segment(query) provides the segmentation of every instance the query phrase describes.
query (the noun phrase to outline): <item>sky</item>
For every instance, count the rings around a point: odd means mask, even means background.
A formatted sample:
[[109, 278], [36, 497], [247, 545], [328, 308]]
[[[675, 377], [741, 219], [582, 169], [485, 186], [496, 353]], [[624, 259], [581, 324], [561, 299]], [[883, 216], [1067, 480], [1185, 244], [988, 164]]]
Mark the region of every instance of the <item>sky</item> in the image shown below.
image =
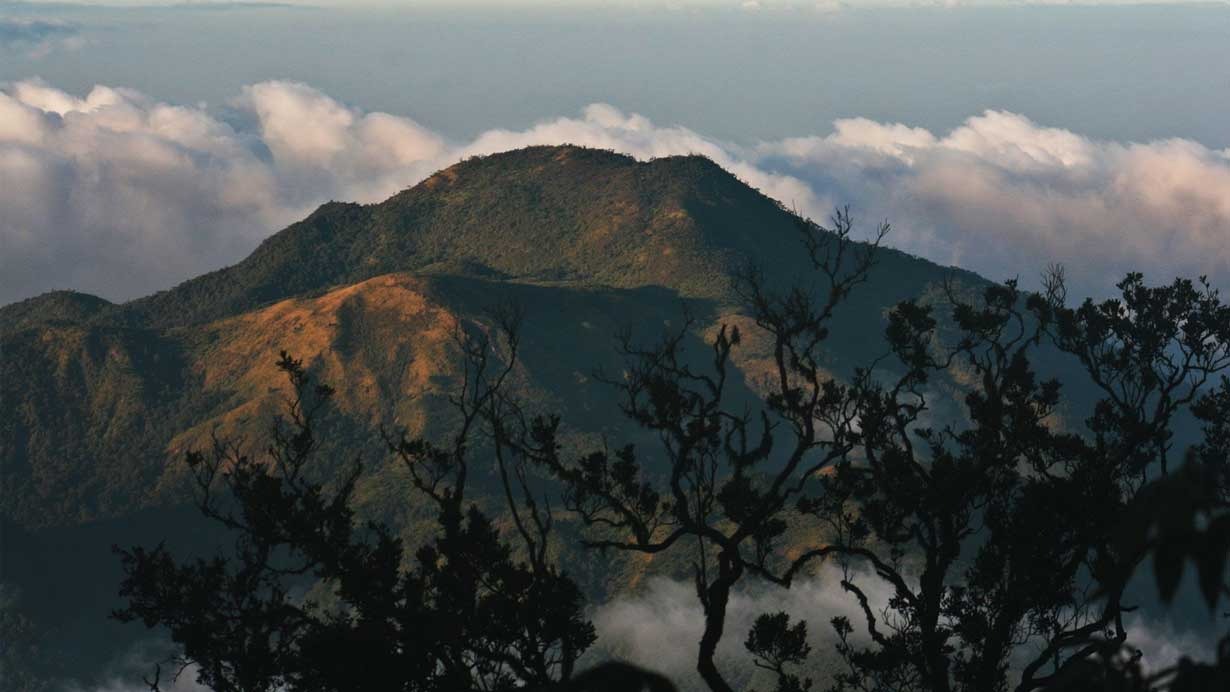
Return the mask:
[[329, 199], [375, 202], [462, 157], [536, 143], [570, 142], [617, 149], [641, 158], [703, 152], [765, 192], [819, 219], [845, 203], [869, 226], [884, 218], [895, 226], [889, 243], [945, 265], [957, 264], [998, 280], [1019, 275], [1028, 286], [1048, 263], [1064, 262], [1080, 293], [1106, 294], [1125, 271], [1140, 270], [1156, 280], [1208, 274], [1219, 287], [1230, 284], [1230, 4], [1051, 3], [737, 2], [543, 2], [237, 4], [233, 3], [0, 3], [0, 236], [0, 304], [67, 287], [125, 301], [241, 259], [261, 240]]

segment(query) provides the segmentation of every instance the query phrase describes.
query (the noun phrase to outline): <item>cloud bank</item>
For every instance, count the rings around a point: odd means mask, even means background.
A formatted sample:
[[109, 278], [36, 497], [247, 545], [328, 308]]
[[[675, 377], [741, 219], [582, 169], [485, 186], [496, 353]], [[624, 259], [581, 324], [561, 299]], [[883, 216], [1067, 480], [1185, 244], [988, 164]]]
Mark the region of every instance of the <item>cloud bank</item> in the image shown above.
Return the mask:
[[1230, 284], [1230, 152], [1214, 150], [1184, 138], [1140, 143], [1094, 140], [1008, 112], [986, 111], [947, 133], [863, 119], [837, 120], [826, 133], [742, 146], [720, 141], [681, 126], [663, 126], [603, 103], [523, 130], [490, 130], [466, 142], [450, 141], [406, 117], [356, 109], [301, 83], [273, 81], [250, 85], [222, 108], [168, 104], [130, 89], [97, 86], [82, 98], [33, 79], [0, 90], [0, 304], [54, 289], [73, 288], [120, 300], [137, 297], [243, 258], [260, 240], [330, 199], [376, 202], [461, 158], [535, 144], [571, 143], [613, 149], [643, 159], [691, 152], [706, 155], [762, 191], [816, 218], [826, 218], [833, 206], [847, 204], [869, 226], [883, 218], [894, 223], [890, 244], [940, 263], [961, 265], [997, 280], [1019, 275], [1028, 283], [1051, 261], [1068, 264], [1076, 292], [1106, 294], [1125, 271], [1140, 269], [1158, 280], [1206, 274], [1223, 287]]
[[[841, 571], [829, 563], [815, 577], [785, 589], [754, 582], [732, 596], [728, 607], [725, 633], [718, 647], [718, 662], [732, 683], [743, 689], [772, 689], [776, 680], [756, 668], [743, 644], [758, 615], [786, 611], [793, 621], [806, 620], [812, 652], [804, 669], [795, 671], [814, 678], [818, 689], [826, 687], [832, 672], [845, 666], [833, 649], [837, 642], [830, 620], [843, 615], [855, 626], [851, 641], [862, 646], [870, 643], [863, 614], [854, 598], [840, 587]], [[659, 577], [649, 580], [639, 592], [619, 596], [595, 608], [590, 616], [599, 636], [589, 659], [620, 658], [667, 675], [686, 692], [707, 690], [695, 669], [697, 648], [703, 629], [703, 614], [692, 583]], [[1215, 658], [1213, 629], [1164, 610], [1146, 615], [1136, 614], [1127, 620], [1128, 646], [1140, 651], [1145, 670], [1161, 670], [1185, 656], [1197, 661], [1209, 661]], [[893, 589], [867, 569], [855, 569], [851, 577], [867, 595], [874, 612], [881, 613], [891, 599]], [[1024, 648], [1010, 665], [1015, 677], [1030, 658], [1031, 650]], [[1156, 610], [1156, 604], [1149, 603], [1146, 610]]]

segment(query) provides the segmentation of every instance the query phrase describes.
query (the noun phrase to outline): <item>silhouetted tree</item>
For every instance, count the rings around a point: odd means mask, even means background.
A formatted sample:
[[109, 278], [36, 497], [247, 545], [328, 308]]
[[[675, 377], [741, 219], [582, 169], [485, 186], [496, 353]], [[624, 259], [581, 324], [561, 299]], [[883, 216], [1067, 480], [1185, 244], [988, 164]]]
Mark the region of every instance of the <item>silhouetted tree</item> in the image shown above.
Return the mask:
[[[1226, 512], [1223, 470], [1204, 464], [1210, 445], [1191, 450], [1186, 464], [1176, 473], [1163, 476], [1147, 483], [1131, 502], [1127, 519], [1115, 534], [1116, 548], [1124, 554], [1138, 555], [1153, 554], [1152, 565], [1161, 599], [1168, 604], [1174, 596], [1182, 572], [1189, 560], [1196, 569], [1200, 590], [1210, 611], [1215, 614], [1224, 597], [1230, 597], [1230, 587], [1225, 569], [1230, 553], [1230, 512]], [[1129, 644], [1072, 663], [1045, 688], [1056, 691], [1097, 689], [1107, 692], [1203, 692], [1230, 689], [1230, 631], [1218, 641], [1213, 662], [1196, 661], [1186, 654], [1175, 663], [1162, 669], [1145, 670], [1141, 653]], [[1132, 575], [1128, 572], [1112, 576], [1109, 586], [1113, 588]], [[1206, 396], [1206, 402], [1223, 397], [1230, 391], [1224, 381], [1219, 393]], [[1230, 418], [1224, 416], [1210, 427], [1224, 427]], [[1221, 616], [1230, 619], [1230, 611]]]
[[[508, 689], [528, 685], [545, 689], [571, 677], [577, 659], [594, 640], [594, 628], [582, 616], [582, 596], [575, 583], [546, 559], [551, 527], [550, 513], [535, 503], [521, 466], [503, 456], [504, 441], [497, 433], [485, 435], [498, 460], [504, 492], [529, 558], [520, 561], [487, 516], [467, 499], [467, 477], [478, 438], [501, 428], [501, 390], [517, 359], [517, 317], [507, 313], [499, 326], [499, 343], [477, 328], [457, 334], [466, 369], [459, 393], [450, 400], [461, 418], [450, 444], [440, 447], [424, 439], [386, 435], [391, 449], [404, 462], [417, 489], [438, 508], [438, 534], [411, 557], [386, 525], [356, 522], [351, 501], [362, 468], [356, 460], [346, 475], [330, 485], [310, 480], [309, 469], [317, 452], [316, 422], [334, 391], [313, 381], [301, 362], [284, 353], [278, 364], [289, 378], [294, 394], [288, 404], [288, 418], [275, 424], [266, 457], [256, 459], [217, 439], [212, 454], [189, 453], [202, 512], [229, 528], [235, 537], [232, 554], [180, 563], [165, 548], [120, 550], [126, 575], [121, 594], [128, 603], [115, 617], [166, 629], [182, 651], [175, 663], [194, 666], [199, 682], [217, 691], [298, 690], [367, 690], [377, 683], [381, 689], [458, 691]], [[330, 594], [322, 599], [302, 593], [318, 580]]]
[[540, 419], [537, 423], [539, 445], [533, 456], [565, 484], [565, 505], [594, 530], [585, 542], [593, 548], [654, 554], [684, 546], [692, 546], [695, 589], [704, 613], [704, 629], [699, 643], [697, 665], [700, 676], [714, 692], [731, 692], [732, 687], [716, 663], [716, 648], [724, 633], [730, 594], [751, 568], [759, 566], [788, 526], [782, 517], [792, 501], [829, 466], [847, 456], [854, 444], [855, 401], [850, 388], [825, 375], [823, 348], [835, 310], [870, 273], [879, 241], [889, 230], [882, 224], [873, 243], [863, 245], [852, 240], [849, 213], [838, 211], [829, 230], [799, 218], [798, 222], [812, 267], [826, 279], [819, 291], [801, 285], [776, 293], [760, 271], [748, 271], [739, 282], [753, 319], [771, 336], [774, 370], [765, 409], [757, 416], [738, 408], [730, 395], [731, 353], [742, 339], [738, 329], [723, 326], [713, 341], [708, 365], [693, 364], [682, 348], [694, 325], [690, 318], [656, 345], [640, 347], [624, 334], [619, 345], [627, 363], [621, 377], [606, 380], [619, 391], [623, 412], [635, 423], [658, 436], [661, 444], [648, 454], [628, 446], [595, 452], [575, 462], [561, 459], [557, 447], [549, 444], [559, 419]]
[[776, 692], [807, 692], [812, 686], [811, 678], [801, 678], [790, 671], [790, 667], [802, 664], [810, 654], [811, 648], [807, 641], [807, 622], [800, 621], [791, 626], [788, 614], [784, 612], [758, 617], [743, 646], [754, 656], [754, 665], [774, 673], [777, 681]]
[[[1134, 273], [1119, 285], [1123, 297], [1066, 309], [1061, 274], [1052, 274], [1045, 294], [1024, 296], [1013, 283], [986, 288], [981, 302], [967, 302], [948, 291], [957, 337], [947, 344], [929, 307], [903, 302], [891, 314], [886, 337], [903, 374], [886, 382], [871, 369], [856, 375], [858, 429], [849, 431], [854, 447], [797, 507], [831, 528], [829, 544], [806, 551], [781, 574], [756, 566], [759, 574], [786, 586], [810, 561], [833, 557], [844, 570], [841, 585], [859, 603], [863, 623], [835, 617], [833, 624], [847, 669], [836, 676], [833, 690], [981, 692], [1007, 689], [1016, 673], [1009, 670], [1013, 656], [1026, 659], [1014, 687], [1019, 691], [1062, 686], [1092, 664], [1117, 657], [1128, 637], [1124, 626], [1126, 578], [1145, 556], [1117, 539], [1119, 528], [1139, 513], [1132, 503], [1150, 479], [1170, 473], [1175, 417], [1187, 409], [1210, 423], [1200, 453], [1211, 471], [1207, 481], [1225, 506], [1225, 428], [1230, 415], [1226, 393], [1200, 396], [1209, 381], [1230, 366], [1230, 311], [1207, 285], [1183, 280], [1151, 289]], [[1061, 385], [1036, 376], [1031, 360], [1046, 355], [1045, 344], [1077, 357], [1103, 395], [1082, 430], [1060, 419]], [[965, 398], [966, 422], [933, 427], [924, 420], [933, 377], [958, 366], [972, 386]], [[1158, 577], [1172, 593], [1187, 541], [1169, 541], [1156, 545]], [[878, 580], [892, 592], [887, 604], [873, 604], [867, 593], [867, 580]], [[1211, 544], [1205, 563], [1212, 581], [1214, 553], [1224, 558], [1227, 546]], [[860, 564], [873, 576], [857, 576]]]
[[[691, 364], [681, 348], [690, 323], [649, 349], [621, 343], [628, 362], [622, 379], [614, 379], [628, 417], [661, 437], [661, 456], [627, 447], [595, 453], [569, 464], [550, 454], [541, 459], [567, 485], [566, 504], [591, 527], [590, 547], [656, 553], [693, 544], [696, 591], [706, 619], [698, 654], [698, 672], [714, 692], [732, 689], [714, 659], [732, 589], [749, 573], [787, 587], [816, 560], [832, 559], [842, 568], [841, 586], [861, 608], [862, 622], [834, 618], [838, 652], [848, 668], [835, 676], [833, 690], [1024, 691], [1060, 685], [1077, 669], [1116, 657], [1127, 639], [1123, 579], [1144, 557], [1116, 545], [1117, 528], [1134, 513], [1130, 503], [1150, 479], [1170, 473], [1175, 420], [1187, 410], [1210, 423], [1200, 453], [1225, 496], [1227, 395], [1201, 396], [1213, 378], [1230, 367], [1230, 311], [1203, 279], [1151, 288], [1135, 273], [1120, 283], [1121, 298], [1067, 308], [1062, 272], [1049, 274], [1042, 294], [1025, 294], [1014, 282], [988, 286], [978, 300], [965, 300], [949, 285], [950, 325], [941, 329], [932, 306], [906, 301], [892, 311], [886, 333], [889, 353], [844, 384], [824, 372], [821, 351], [834, 310], [872, 267], [874, 249], [849, 243], [849, 216], [839, 213], [831, 231], [805, 224], [807, 249], [828, 290], [773, 291], [763, 275], [750, 271], [741, 283], [750, 314], [771, 339], [775, 370], [761, 415], [733, 410], [727, 391], [731, 353], [742, 337], [736, 329], [719, 329], [708, 368]], [[759, 666], [775, 672], [781, 692], [806, 688], [809, 682], [789, 670], [806, 659], [805, 626], [780, 613], [761, 617], [745, 644]], [[1103, 395], [1083, 427], [1066, 419], [1061, 384], [1038, 377], [1032, 361], [1061, 353], [1073, 355]], [[826, 542], [788, 560], [778, 546], [792, 508], [829, 529]], [[931, 387], [939, 376], [966, 383], [965, 420], [929, 425]], [[872, 603], [866, 580], [880, 581], [892, 594], [887, 604]]]

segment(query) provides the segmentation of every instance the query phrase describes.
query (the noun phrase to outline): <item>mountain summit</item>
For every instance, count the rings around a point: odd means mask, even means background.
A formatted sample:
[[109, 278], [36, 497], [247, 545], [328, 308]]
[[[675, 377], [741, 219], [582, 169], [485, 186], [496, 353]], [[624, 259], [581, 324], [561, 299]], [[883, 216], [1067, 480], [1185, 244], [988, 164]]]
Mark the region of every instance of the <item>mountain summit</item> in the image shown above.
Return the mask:
[[[395, 272], [424, 272], [523, 282], [632, 288], [658, 285], [690, 298], [730, 299], [731, 275], [751, 258], [773, 268], [800, 270], [796, 218], [781, 206], [703, 156], [675, 156], [643, 162], [613, 152], [570, 146], [539, 146], [463, 161], [376, 205], [327, 203], [307, 218], [268, 238], [244, 261], [125, 306], [124, 312], [142, 323], [160, 327], [198, 323], [238, 313], [272, 301]], [[915, 261], [898, 268], [897, 281], [934, 274], [932, 265]]]
[[134, 303], [132, 309], [160, 325], [211, 319], [275, 299], [397, 271], [429, 271], [522, 281], [597, 284], [625, 288], [659, 284], [687, 295], [711, 296], [723, 289], [713, 284], [737, 253], [745, 256], [754, 249], [758, 237], [790, 234], [790, 215], [710, 161], [700, 157], [671, 157], [646, 163], [605, 151], [564, 146], [535, 147], [464, 161], [377, 205], [331, 203], [265, 241], [243, 262]]

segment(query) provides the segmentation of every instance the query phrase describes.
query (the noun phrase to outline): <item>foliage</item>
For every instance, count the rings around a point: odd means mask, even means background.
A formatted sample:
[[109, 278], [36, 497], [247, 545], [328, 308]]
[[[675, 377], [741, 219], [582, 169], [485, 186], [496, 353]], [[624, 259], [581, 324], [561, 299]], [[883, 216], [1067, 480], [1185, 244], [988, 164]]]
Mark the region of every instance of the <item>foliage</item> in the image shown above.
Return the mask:
[[[887, 337], [902, 374], [884, 383], [871, 370], [861, 371], [854, 392], [859, 428], [849, 432], [856, 444], [797, 508], [832, 527], [834, 540], [795, 559], [781, 581], [787, 583], [808, 561], [833, 557], [847, 570], [841, 586], [855, 598], [863, 613], [867, 644], [854, 643], [855, 625], [843, 617], [833, 622], [848, 669], [837, 676], [833, 690], [1003, 690], [1012, 684], [1010, 660], [1031, 650], [1014, 685], [1020, 691], [1063, 685], [1093, 660], [1111, 660], [1128, 639], [1123, 622], [1125, 578], [1144, 556], [1116, 541], [1117, 528], [1139, 514], [1133, 503], [1150, 478], [1168, 474], [1175, 416], [1199, 397], [1209, 378], [1230, 367], [1230, 311], [1210, 288], [1180, 280], [1169, 286], [1148, 289], [1136, 274], [1119, 284], [1123, 298], [1069, 309], [1062, 305], [1062, 276], [1053, 275], [1048, 294], [1025, 296], [1011, 283], [986, 289], [981, 303], [964, 302], [950, 292], [953, 320], [959, 331], [955, 344], [942, 343], [929, 308], [904, 302], [891, 314]], [[1053, 421], [1062, 400], [1060, 382], [1038, 379], [1030, 360], [1047, 339], [1079, 359], [1104, 394], [1081, 434], [1065, 431]], [[929, 381], [961, 362], [975, 385], [966, 397], [967, 423], [933, 428], [926, 420]], [[1183, 554], [1194, 542], [1175, 540], [1159, 544], [1156, 563], [1165, 596], [1172, 593]], [[849, 576], [853, 564], [867, 565], [893, 595], [885, 606], [870, 603], [863, 580]], [[1204, 397], [1195, 412], [1223, 426], [1230, 412], [1219, 399]], [[1224, 478], [1226, 459], [1213, 435], [1203, 449], [1218, 478]], [[1200, 557], [1210, 565], [1225, 546], [1204, 541]], [[1205, 571], [1206, 595], [1223, 586], [1211, 567]]]
[[148, 488], [156, 482], [172, 427], [194, 412], [187, 397], [181, 396], [183, 355], [175, 341], [142, 329], [102, 326], [76, 327], [51, 325], [41, 329], [29, 329], [4, 336], [0, 348], [0, 473], [5, 478], [0, 490], [4, 517], [29, 527], [88, 521], [132, 505], [134, 488]]
[[786, 612], [758, 616], [743, 646], [755, 657], [754, 665], [771, 671], [776, 675], [777, 683], [776, 692], [807, 692], [812, 686], [811, 678], [801, 678], [787, 670], [787, 666], [802, 664], [810, 654], [811, 648], [807, 641], [807, 622], [800, 621], [791, 626]]
[[[1175, 473], [1148, 482], [1132, 500], [1125, 521], [1115, 536], [1116, 547], [1122, 555], [1153, 555], [1152, 566], [1161, 600], [1171, 602], [1188, 561], [1196, 571], [1200, 591], [1210, 612], [1216, 613], [1224, 597], [1230, 604], [1230, 576], [1225, 571], [1230, 552], [1230, 513], [1226, 506], [1225, 447], [1220, 447], [1218, 460], [1208, 463], [1210, 453], [1225, 442], [1215, 431], [1230, 422], [1224, 407], [1216, 417], [1203, 417], [1230, 392], [1230, 384], [1224, 377], [1218, 392], [1205, 395], [1197, 411], [1206, 423], [1206, 442], [1190, 451], [1186, 463]], [[1199, 662], [1186, 655], [1168, 667], [1147, 671], [1143, 668], [1140, 653], [1127, 645], [1118, 651], [1084, 660], [1049, 689], [1069, 690], [1098, 688], [1113, 692], [1168, 690], [1174, 692], [1230, 689], [1230, 632], [1219, 640], [1214, 662]], [[1113, 588], [1132, 575], [1126, 571], [1114, 577], [1107, 586]], [[1230, 619], [1230, 611], [1221, 616]]]
[[[521, 532], [530, 553], [529, 563], [518, 561], [491, 521], [466, 497], [466, 475], [478, 426], [499, 424], [496, 406], [502, 385], [515, 360], [515, 331], [508, 330], [509, 364], [493, 374], [492, 343], [482, 334], [459, 334], [471, 365], [464, 389], [454, 401], [463, 418], [450, 446], [440, 448], [422, 439], [388, 438], [415, 480], [415, 484], [439, 509], [439, 535], [411, 558], [385, 525], [356, 523], [350, 501], [361, 469], [358, 463], [331, 489], [307, 479], [305, 472], [317, 451], [316, 421], [334, 392], [325, 385], [313, 385], [301, 362], [283, 353], [279, 366], [287, 374], [296, 395], [288, 402], [289, 419], [275, 424], [266, 459], [256, 459], [219, 440], [210, 456], [195, 451], [187, 457], [198, 483], [200, 509], [234, 533], [233, 553], [181, 563], [165, 548], [119, 550], [127, 575], [121, 590], [128, 603], [115, 617], [167, 629], [183, 653], [175, 663], [194, 666], [199, 681], [214, 690], [364, 690], [376, 679], [391, 689], [456, 691], [505, 689], [569, 679], [576, 660], [594, 639], [592, 626], [580, 616], [581, 596], [574, 583], [545, 559], [550, 529], [527, 496], [524, 511], [534, 518], [535, 529]], [[332, 590], [329, 600], [303, 594], [310, 580], [320, 580]], [[527, 488], [505, 477], [505, 489], [515, 515], [518, 510], [514, 493]]]

